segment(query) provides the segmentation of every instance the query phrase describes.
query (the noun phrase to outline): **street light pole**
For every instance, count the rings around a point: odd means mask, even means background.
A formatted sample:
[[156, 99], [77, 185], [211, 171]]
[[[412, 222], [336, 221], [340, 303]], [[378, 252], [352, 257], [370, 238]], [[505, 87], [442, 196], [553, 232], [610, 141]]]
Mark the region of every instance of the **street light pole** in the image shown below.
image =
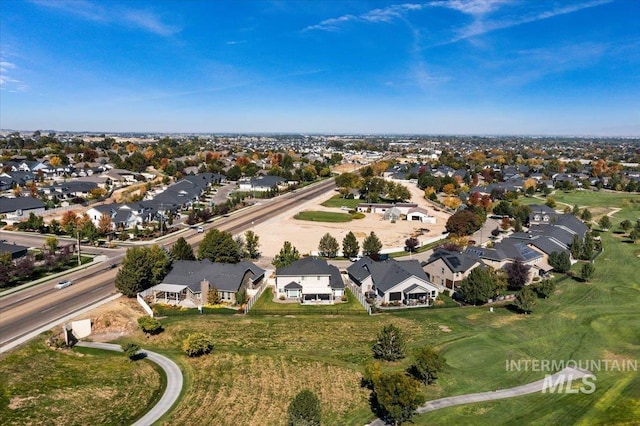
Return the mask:
[[80, 231], [78, 226], [76, 230], [77, 238], [77, 243], [78, 261], [78, 266], [82, 265], [81, 264], [81, 256], [80, 241], [80, 237], [79, 235]]

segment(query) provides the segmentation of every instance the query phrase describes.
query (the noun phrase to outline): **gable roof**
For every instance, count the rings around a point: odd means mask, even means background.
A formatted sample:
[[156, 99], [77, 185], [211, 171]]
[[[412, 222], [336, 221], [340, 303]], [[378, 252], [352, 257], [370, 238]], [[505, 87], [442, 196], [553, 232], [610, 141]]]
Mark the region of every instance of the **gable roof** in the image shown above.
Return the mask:
[[200, 281], [207, 280], [212, 287], [213, 286], [222, 291], [238, 291], [247, 272], [252, 272], [254, 282], [263, 276], [266, 271], [247, 261], [243, 261], [235, 264], [216, 263], [206, 259], [199, 261], [193, 261], [181, 260], [174, 262], [171, 272], [163, 279], [162, 284], [170, 284], [185, 285], [195, 292], [200, 292]]
[[370, 276], [374, 285], [378, 291], [384, 293], [409, 278], [413, 276], [429, 283], [427, 276], [417, 260], [398, 261], [394, 259], [388, 259], [384, 261], [376, 262], [369, 257], [365, 256], [347, 268], [350, 275], [358, 281], [361, 281]]
[[483, 264], [479, 258], [468, 253], [462, 252], [463, 253], [441, 249], [436, 249], [427, 261], [426, 264], [430, 264], [440, 259], [442, 259], [449, 269], [453, 272], [465, 272], [472, 268], [477, 263]]
[[45, 208], [45, 204], [40, 200], [29, 196], [30, 197], [20, 197], [14, 198], [0, 197], [0, 214], [14, 212], [17, 210], [31, 210], [36, 209]]
[[341, 274], [337, 267], [330, 265], [323, 259], [315, 257], [306, 257], [293, 262], [287, 266], [276, 269], [276, 276], [330, 276], [330, 286], [333, 288], [344, 288], [344, 283]]

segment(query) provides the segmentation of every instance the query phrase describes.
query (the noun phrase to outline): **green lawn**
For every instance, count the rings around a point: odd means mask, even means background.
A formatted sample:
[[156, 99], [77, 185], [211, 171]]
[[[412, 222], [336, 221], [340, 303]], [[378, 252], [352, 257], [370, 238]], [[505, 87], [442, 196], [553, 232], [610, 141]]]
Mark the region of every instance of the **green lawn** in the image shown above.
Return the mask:
[[321, 205], [326, 207], [330, 207], [339, 208], [343, 206], [349, 207], [351, 209], [355, 209], [358, 204], [362, 203], [362, 200], [356, 199], [346, 199], [339, 195], [335, 195], [322, 203]]
[[[404, 310], [375, 315], [342, 315], [322, 310], [323, 306], [278, 305], [273, 303], [271, 294], [264, 294], [255, 308], [300, 309], [296, 312], [278, 311], [273, 315], [208, 315], [168, 317], [162, 320], [165, 332], [148, 338], [138, 332], [128, 339], [172, 357], [184, 370], [186, 387], [176, 409], [164, 419], [164, 424], [249, 424], [284, 425], [289, 401], [300, 389], [311, 388], [320, 398], [325, 425], [362, 425], [373, 419], [368, 403], [369, 392], [359, 385], [364, 365], [372, 360], [371, 347], [379, 330], [391, 322], [403, 330], [408, 340], [408, 358], [384, 365], [385, 370], [403, 370], [412, 363], [412, 350], [430, 344], [442, 353], [448, 362], [436, 384], [423, 388], [428, 400], [449, 396], [513, 387], [543, 378], [545, 372], [527, 371], [506, 371], [506, 361], [522, 359], [551, 360], [640, 360], [640, 282], [637, 277], [640, 269], [640, 244], [630, 244], [618, 235], [608, 232], [601, 235], [605, 252], [595, 260], [596, 274], [588, 284], [569, 278], [559, 280], [556, 293], [548, 299], [539, 299], [531, 315], [518, 315], [505, 307], [496, 307], [492, 313], [485, 307]], [[592, 394], [534, 394], [500, 401], [453, 407], [417, 416], [414, 424], [541, 424], [636, 424], [640, 414], [640, 374], [636, 372], [596, 371], [596, 391]], [[25, 398], [36, 392], [58, 401], [43, 408], [69, 419], [77, 411], [55, 390], [73, 388], [79, 380], [74, 369], [68, 377], [65, 362], [54, 362], [32, 350], [21, 349], [0, 361], [1, 417], [11, 414], [9, 424], [37, 423], [29, 410], [10, 409], [7, 405], [15, 394]], [[193, 359], [182, 355], [181, 346], [184, 336], [193, 331], [203, 331], [214, 337], [215, 349], [211, 355]], [[99, 403], [102, 415], [120, 416], [121, 404], [110, 404], [111, 392], [128, 392], [129, 383], [114, 384], [104, 373], [92, 381], [94, 395], [105, 395], [106, 403]], [[624, 205], [626, 193], [612, 198], [610, 206], [623, 208], [612, 219], [615, 225], [624, 217], [638, 216], [637, 204]], [[102, 368], [103, 358], [83, 360], [86, 369]], [[53, 351], [53, 359], [67, 360], [68, 356]], [[49, 387], [48, 377], [57, 378], [57, 388]], [[306, 314], [304, 309], [319, 308], [317, 314]], [[25, 385], [29, 391], [21, 394], [14, 389]], [[604, 193], [590, 193], [594, 198]], [[123, 369], [130, 363], [121, 361]], [[598, 202], [602, 208], [610, 205]]]
[[321, 222], [348, 222], [352, 220], [352, 215], [347, 213], [330, 212], [318, 211], [304, 211], [295, 215], [293, 219], [301, 220]]
[[362, 306], [353, 295], [349, 289], [345, 289], [348, 300], [345, 302], [339, 302], [332, 305], [320, 305], [293, 303], [278, 303], [273, 301], [273, 293], [271, 288], [267, 288], [252, 308], [250, 312], [251, 315], [289, 315], [312, 314], [367, 314]]

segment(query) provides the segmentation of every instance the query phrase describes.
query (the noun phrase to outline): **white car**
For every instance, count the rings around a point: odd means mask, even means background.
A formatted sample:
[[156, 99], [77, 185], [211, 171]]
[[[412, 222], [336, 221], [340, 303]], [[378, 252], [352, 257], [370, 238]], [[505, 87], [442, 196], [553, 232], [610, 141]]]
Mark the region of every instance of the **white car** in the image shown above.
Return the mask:
[[62, 289], [70, 286], [73, 283], [69, 280], [64, 280], [66, 281], [61, 281], [54, 286], [55, 289]]

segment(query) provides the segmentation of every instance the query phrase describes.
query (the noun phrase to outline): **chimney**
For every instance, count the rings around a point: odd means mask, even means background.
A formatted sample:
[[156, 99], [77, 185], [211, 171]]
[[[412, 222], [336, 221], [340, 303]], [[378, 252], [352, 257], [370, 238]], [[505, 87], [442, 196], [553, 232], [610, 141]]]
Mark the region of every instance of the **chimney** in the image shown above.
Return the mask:
[[203, 305], [208, 303], [209, 286], [209, 282], [205, 279], [204, 279], [200, 282], [201, 286], [201, 301]]

